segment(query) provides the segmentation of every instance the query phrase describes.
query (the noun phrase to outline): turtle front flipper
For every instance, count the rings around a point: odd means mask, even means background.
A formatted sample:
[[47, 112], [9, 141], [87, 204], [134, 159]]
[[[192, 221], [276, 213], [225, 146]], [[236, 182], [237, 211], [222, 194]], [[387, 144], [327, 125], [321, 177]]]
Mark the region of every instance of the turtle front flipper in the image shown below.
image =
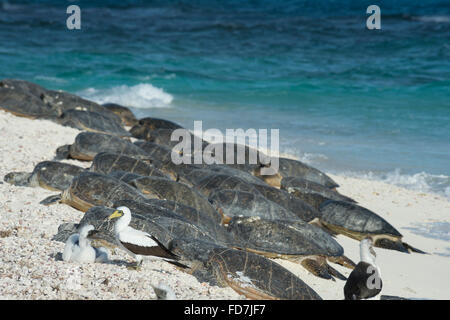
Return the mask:
[[[325, 257], [319, 256], [312, 256], [302, 259], [300, 263], [304, 268], [316, 276], [320, 277], [324, 279], [331, 280], [335, 281], [334, 277], [344, 281], [348, 279], [337, 270], [328, 264]], [[330, 260], [330, 257], [327, 258]], [[339, 259], [335, 259], [335, 261], [337, 260]]]
[[259, 255], [250, 252], [226, 248], [216, 248], [211, 251], [207, 264], [214, 274], [219, 284], [227, 285], [237, 292], [244, 295], [249, 299], [280, 300], [278, 299], [301, 300], [321, 300], [321, 297], [311, 288], [299, 278], [285, 268], [273, 261]]
[[347, 277], [346, 277], [341, 273], [337, 270], [335, 269], [331, 266], [327, 264], [326, 264], [328, 271], [328, 273], [334, 277], [344, 281], [348, 280], [347, 279]]
[[27, 172], [10, 172], [4, 176], [4, 181], [10, 184], [12, 184], [18, 186], [31, 186], [30, 183], [32, 174]]
[[327, 257], [327, 260], [330, 262], [338, 264], [342, 266], [350, 269], [354, 269], [356, 265], [353, 261], [344, 255], [340, 256], [332, 257]]
[[314, 275], [321, 278], [335, 281], [332, 274], [330, 272], [330, 268], [333, 270], [326, 262], [324, 258], [318, 257], [310, 257], [303, 259], [300, 263], [304, 268]]
[[59, 203], [62, 199], [62, 195], [60, 194], [56, 195], [53, 195], [46, 198], [40, 202], [40, 204], [48, 206], [54, 204]]

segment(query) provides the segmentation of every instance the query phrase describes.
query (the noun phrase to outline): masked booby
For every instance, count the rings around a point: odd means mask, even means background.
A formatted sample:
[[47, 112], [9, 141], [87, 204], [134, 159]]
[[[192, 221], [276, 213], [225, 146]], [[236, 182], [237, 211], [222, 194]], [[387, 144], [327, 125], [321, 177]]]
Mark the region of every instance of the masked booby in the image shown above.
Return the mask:
[[382, 284], [380, 268], [375, 264], [376, 254], [373, 248], [373, 241], [369, 236], [360, 242], [360, 258], [361, 260], [356, 266], [349, 276], [344, 288], [344, 295], [346, 300], [353, 300], [368, 299], [374, 297], [380, 293], [382, 288]]
[[179, 258], [168, 249], [151, 234], [135, 229], [129, 226], [131, 219], [131, 212], [128, 207], [122, 206], [116, 209], [108, 218], [110, 220], [117, 219], [114, 226], [114, 231], [116, 239], [121, 248], [136, 259], [136, 269], [139, 269], [142, 263], [144, 256], [148, 256], [160, 258], [170, 263], [183, 267], [187, 267], [176, 262]]
[[108, 259], [108, 254], [105, 248], [93, 248], [88, 237], [88, 233], [95, 228], [91, 225], [86, 225], [81, 228], [79, 233], [72, 234], [66, 242], [62, 257], [64, 261], [85, 262], [89, 263], [98, 262], [106, 262]]

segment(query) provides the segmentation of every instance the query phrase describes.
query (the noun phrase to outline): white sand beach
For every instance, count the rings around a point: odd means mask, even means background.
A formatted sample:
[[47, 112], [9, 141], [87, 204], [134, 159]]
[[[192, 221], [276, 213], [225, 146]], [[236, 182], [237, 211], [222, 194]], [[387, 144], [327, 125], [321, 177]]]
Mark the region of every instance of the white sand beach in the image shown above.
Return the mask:
[[[18, 187], [0, 181], [0, 299], [156, 299], [151, 285], [163, 281], [174, 289], [178, 299], [244, 299], [230, 288], [221, 288], [198, 282], [196, 278], [177, 269], [168, 263], [145, 261], [141, 272], [129, 271], [122, 261], [134, 261], [119, 249], [111, 254], [112, 262], [107, 264], [78, 264], [64, 262], [57, 258], [65, 244], [50, 240], [62, 222], [78, 222], [84, 214], [62, 203], [46, 207], [38, 203], [43, 199], [55, 193], [41, 188]], [[382, 216], [403, 234], [405, 242], [430, 254], [407, 254], [375, 248], [383, 282], [382, 294], [422, 299], [450, 299], [450, 242], [423, 236], [413, 232], [415, 228], [434, 222], [450, 222], [450, 202], [443, 197], [408, 190], [380, 182], [337, 176], [332, 176], [341, 186], [338, 191], [353, 198], [362, 205]], [[32, 171], [37, 162], [53, 159], [57, 147], [73, 142], [78, 130], [60, 126], [50, 121], [20, 118], [0, 110], [0, 178], [12, 171]], [[297, 275], [317, 292], [323, 299], [343, 299], [344, 281], [333, 281], [317, 278], [300, 266], [288, 261], [276, 260]], [[344, 247], [346, 256], [355, 261], [359, 261], [359, 242], [339, 235], [336, 240]], [[72, 164], [88, 167], [90, 163], [71, 160], [66, 160]], [[333, 265], [347, 277], [351, 270]]]

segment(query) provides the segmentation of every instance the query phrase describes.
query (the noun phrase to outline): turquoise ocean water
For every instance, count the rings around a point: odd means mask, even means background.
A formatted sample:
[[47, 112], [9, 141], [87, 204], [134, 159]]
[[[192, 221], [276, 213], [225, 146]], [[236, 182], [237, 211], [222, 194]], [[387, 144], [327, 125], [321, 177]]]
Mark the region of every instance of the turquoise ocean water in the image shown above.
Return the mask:
[[[450, 1], [376, 1], [381, 9], [381, 30], [367, 30], [366, 25], [366, 8], [373, 3], [369, 1], [222, 1], [214, 0], [164, 1], [0, 1], [0, 78], [19, 78], [35, 82], [49, 88], [66, 90], [99, 102], [117, 102], [131, 107], [139, 117], [150, 116], [167, 118], [193, 129], [193, 120], [203, 120], [203, 129], [214, 128], [271, 128], [280, 129], [280, 149], [328, 172], [386, 181], [412, 189], [437, 193], [450, 198]], [[73, 3], [81, 7], [81, 30], [67, 30], [66, 25], [66, 8]]]

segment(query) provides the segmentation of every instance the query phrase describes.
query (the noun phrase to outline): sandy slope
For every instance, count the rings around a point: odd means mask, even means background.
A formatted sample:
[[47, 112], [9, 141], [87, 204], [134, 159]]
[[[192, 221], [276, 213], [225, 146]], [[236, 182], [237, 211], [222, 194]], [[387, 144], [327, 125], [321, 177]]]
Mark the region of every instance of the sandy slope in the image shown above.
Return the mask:
[[[39, 200], [56, 193], [39, 188], [16, 187], [5, 183], [0, 183], [0, 299], [153, 299], [155, 296], [150, 284], [156, 284], [162, 280], [172, 287], [179, 299], [236, 299], [243, 298], [229, 288], [221, 288], [198, 282], [195, 278], [164, 262], [145, 262], [142, 272], [128, 271], [122, 261], [132, 261], [128, 256], [118, 250], [111, 255], [113, 262], [108, 264], [88, 264], [82, 265], [64, 262], [57, 258], [65, 244], [50, 240], [62, 222], [79, 222], [83, 213], [64, 205], [59, 204], [48, 207], [40, 205]], [[409, 229], [419, 223], [450, 220], [450, 202], [437, 196], [409, 191], [384, 183], [332, 176], [341, 185], [340, 192], [352, 197], [363, 205], [384, 217], [404, 235], [404, 240], [414, 246], [431, 253], [430, 255], [408, 254], [380, 249], [376, 249], [384, 283], [383, 294], [418, 298], [449, 299], [450, 271], [450, 257], [441, 255], [450, 253], [450, 243], [417, 235]], [[56, 147], [73, 142], [78, 130], [60, 126], [49, 121], [20, 118], [0, 111], [0, 178], [12, 171], [31, 171], [38, 162], [53, 159]], [[304, 269], [293, 263], [279, 260], [277, 261], [295, 273], [326, 299], [342, 299], [344, 282], [339, 280], [335, 282], [320, 279], [311, 275]], [[359, 259], [358, 242], [338, 235], [338, 241], [345, 247], [346, 255], [355, 261]], [[334, 265], [339, 270], [348, 276], [350, 270]], [[89, 163], [68, 161], [75, 164], [87, 167]]]

